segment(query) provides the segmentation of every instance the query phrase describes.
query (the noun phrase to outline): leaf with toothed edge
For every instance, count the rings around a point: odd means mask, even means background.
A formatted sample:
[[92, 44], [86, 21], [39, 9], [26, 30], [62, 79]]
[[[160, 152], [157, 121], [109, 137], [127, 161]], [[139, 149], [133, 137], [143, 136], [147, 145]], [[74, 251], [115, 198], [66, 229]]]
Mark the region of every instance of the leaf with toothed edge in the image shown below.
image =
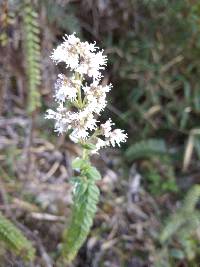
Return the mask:
[[74, 259], [80, 248], [82, 246], [88, 235], [91, 227], [93, 223], [93, 219], [95, 215], [97, 209], [97, 205], [99, 198], [99, 188], [95, 185], [94, 181], [88, 180], [86, 181], [82, 180], [78, 185], [74, 193], [74, 203], [72, 211], [71, 221], [67, 229], [64, 233], [64, 239], [62, 251], [63, 258], [68, 262], [70, 262]]

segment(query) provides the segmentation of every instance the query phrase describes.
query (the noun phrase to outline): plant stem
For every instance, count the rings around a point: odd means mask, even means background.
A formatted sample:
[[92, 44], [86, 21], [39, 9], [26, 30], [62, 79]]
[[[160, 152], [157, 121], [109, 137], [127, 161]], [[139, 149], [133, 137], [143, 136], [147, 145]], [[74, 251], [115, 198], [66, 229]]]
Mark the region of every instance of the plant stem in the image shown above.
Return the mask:
[[88, 150], [87, 149], [83, 149], [83, 152], [82, 157], [84, 160], [88, 159], [89, 154], [88, 156]]
[[77, 103], [80, 108], [83, 108], [83, 104], [81, 92], [82, 77], [79, 73], [75, 73], [75, 76], [77, 80], [80, 80], [80, 85], [77, 87], [77, 91], [78, 103]]

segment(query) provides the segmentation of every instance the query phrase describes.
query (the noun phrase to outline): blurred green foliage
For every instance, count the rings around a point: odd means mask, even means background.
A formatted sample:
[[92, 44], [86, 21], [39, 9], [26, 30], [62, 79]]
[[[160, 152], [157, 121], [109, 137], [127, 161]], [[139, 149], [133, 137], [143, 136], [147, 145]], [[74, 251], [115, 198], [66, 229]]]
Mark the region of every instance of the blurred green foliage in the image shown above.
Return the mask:
[[161, 160], [158, 158], [153, 158], [149, 161], [143, 162], [142, 166], [141, 167], [144, 177], [147, 190], [154, 196], [162, 195], [165, 193], [173, 192], [177, 192], [178, 188], [176, 182], [174, 170], [172, 163], [169, 157], [165, 157]]
[[[190, 264], [192, 264], [188, 266], [197, 266], [196, 263], [198, 263], [198, 257], [200, 256], [200, 252], [198, 246], [199, 242], [198, 237], [198, 233], [200, 225], [200, 212], [196, 206], [197, 206], [200, 196], [200, 185], [195, 185], [190, 189], [185, 197], [182, 207], [177, 210], [174, 214], [170, 215], [161, 233], [160, 237], [160, 241], [163, 245], [162, 252], [157, 252], [162, 255], [158, 262], [162, 261], [162, 265], [158, 264], [157, 266], [167, 266], [168, 262], [173, 262], [171, 266], [175, 266], [175, 261], [179, 260], [187, 259]], [[176, 240], [176, 247], [174, 247], [173, 239]], [[165, 264], [163, 260], [166, 257], [167, 260]], [[174, 261], [171, 260], [174, 259]]]
[[[123, 108], [128, 107], [127, 111], [125, 111], [126, 119], [133, 121], [134, 126], [139, 134], [145, 137], [164, 130], [187, 132], [192, 127], [198, 125], [198, 116], [200, 108], [200, 91], [198, 78], [199, 72], [199, 24], [197, 18], [197, 3], [196, 5], [184, 0], [176, 1], [133, 1], [133, 7], [138, 4], [137, 11], [141, 17], [137, 21], [137, 32], [134, 29], [123, 33], [123, 38], [119, 38], [119, 43], [115, 44], [122, 52], [123, 57], [119, 61], [119, 66], [117, 73], [120, 79], [119, 83], [121, 88], [118, 92], [118, 98], [122, 99]], [[143, 128], [142, 132], [139, 130]]]
[[16, 254], [19, 255], [27, 261], [33, 261], [33, 260], [35, 256], [35, 250], [32, 245], [31, 243], [18, 228], [0, 213], [0, 242], [1, 246], [5, 246], [7, 247]]

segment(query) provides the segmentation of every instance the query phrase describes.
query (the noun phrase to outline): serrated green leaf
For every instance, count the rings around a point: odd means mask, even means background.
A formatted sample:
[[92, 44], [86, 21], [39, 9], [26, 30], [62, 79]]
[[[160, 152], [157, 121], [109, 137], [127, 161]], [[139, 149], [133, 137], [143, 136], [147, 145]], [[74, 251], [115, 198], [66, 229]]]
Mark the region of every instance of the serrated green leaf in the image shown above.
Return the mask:
[[[88, 182], [83, 182], [78, 186], [80, 187], [78, 191], [76, 191], [76, 198], [73, 207], [72, 216], [71, 221], [68, 227], [64, 234], [64, 242], [62, 250], [63, 257], [67, 262], [71, 262], [75, 257], [79, 249], [82, 245], [87, 237], [88, 234], [92, 225], [94, 216], [96, 212], [99, 194], [98, 187], [92, 181]], [[85, 189], [85, 184], [87, 186]]]
[[74, 176], [70, 178], [70, 183], [75, 184], [76, 184], [76, 183], [81, 181], [82, 177], [78, 176]]
[[83, 183], [79, 183], [75, 189], [74, 199], [75, 203], [78, 203], [79, 200], [80, 202], [83, 201], [84, 203], [84, 194], [88, 188], [88, 183], [86, 182], [81, 182]]
[[19, 255], [26, 260], [33, 260], [35, 256], [35, 250], [32, 245], [31, 243], [17, 227], [0, 213], [0, 241], [4, 241], [5, 246], [12, 250], [16, 255]]
[[88, 165], [88, 162], [86, 160], [79, 158], [75, 158], [77, 159], [73, 160], [72, 164], [72, 168], [75, 169], [81, 170], [82, 169]]
[[94, 167], [90, 166], [92, 167], [89, 167], [86, 171], [86, 173], [85, 173], [88, 178], [88, 179], [95, 180], [93, 181], [99, 180], [101, 179], [101, 175], [99, 171]]

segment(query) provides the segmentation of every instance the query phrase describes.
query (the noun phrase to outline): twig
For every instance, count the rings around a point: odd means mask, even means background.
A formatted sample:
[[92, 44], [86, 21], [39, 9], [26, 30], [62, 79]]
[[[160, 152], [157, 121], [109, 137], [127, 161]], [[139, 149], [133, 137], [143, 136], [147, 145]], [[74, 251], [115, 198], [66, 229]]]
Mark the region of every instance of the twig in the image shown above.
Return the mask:
[[52, 221], [54, 222], [59, 221], [63, 222], [65, 221], [65, 217], [63, 216], [58, 216], [50, 214], [44, 213], [31, 212], [30, 214], [32, 218], [39, 220]]

